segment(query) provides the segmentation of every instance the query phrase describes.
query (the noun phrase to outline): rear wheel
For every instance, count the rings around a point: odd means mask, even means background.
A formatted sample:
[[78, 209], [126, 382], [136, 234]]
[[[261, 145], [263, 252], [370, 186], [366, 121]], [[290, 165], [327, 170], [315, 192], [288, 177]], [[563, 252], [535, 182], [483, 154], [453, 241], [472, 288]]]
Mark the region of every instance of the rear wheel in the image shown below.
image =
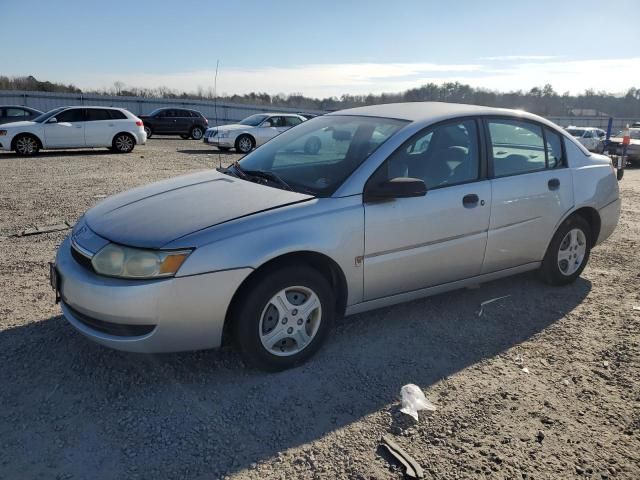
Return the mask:
[[21, 156], [29, 156], [37, 154], [39, 152], [40, 146], [38, 139], [31, 135], [24, 134], [17, 137], [14, 144], [14, 149], [17, 154]]
[[549, 246], [543, 261], [540, 271], [543, 281], [553, 285], [563, 285], [571, 283], [582, 273], [589, 259], [592, 242], [590, 225], [581, 215], [573, 215], [564, 221], [557, 230]]
[[195, 140], [199, 140], [203, 137], [204, 133], [204, 131], [202, 127], [198, 126], [194, 126], [191, 130], [190, 135], [191, 138]]
[[118, 153], [128, 153], [134, 150], [135, 144], [135, 140], [130, 134], [126, 133], [120, 133], [114, 137], [112, 144], [112, 150]]
[[237, 151], [244, 154], [248, 153], [254, 148], [255, 144], [253, 139], [251, 136], [244, 134], [239, 137], [236, 141], [235, 146]]
[[328, 281], [321, 273], [309, 267], [297, 266], [268, 271], [250, 281], [238, 303], [233, 320], [236, 340], [241, 349], [243, 357], [248, 365], [265, 370], [280, 370], [292, 367], [304, 361], [316, 352], [326, 337], [334, 320], [336, 308], [335, 297]]
[[153, 134], [152, 128], [146, 125], [145, 124], [144, 129], [147, 135], [147, 138], [151, 138]]

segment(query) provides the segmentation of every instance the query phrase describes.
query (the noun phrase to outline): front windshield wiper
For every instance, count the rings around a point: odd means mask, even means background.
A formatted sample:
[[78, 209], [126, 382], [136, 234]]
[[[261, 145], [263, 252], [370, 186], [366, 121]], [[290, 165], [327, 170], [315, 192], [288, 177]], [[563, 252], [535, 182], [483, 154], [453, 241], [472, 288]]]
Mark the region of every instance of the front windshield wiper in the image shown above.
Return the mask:
[[[287, 190], [294, 191], [294, 188], [292, 187], [279, 176], [275, 173], [271, 171], [259, 170], [244, 170], [240, 168], [239, 171], [246, 175], [266, 179], [278, 184]], [[233, 165], [238, 169], [239, 165]]]

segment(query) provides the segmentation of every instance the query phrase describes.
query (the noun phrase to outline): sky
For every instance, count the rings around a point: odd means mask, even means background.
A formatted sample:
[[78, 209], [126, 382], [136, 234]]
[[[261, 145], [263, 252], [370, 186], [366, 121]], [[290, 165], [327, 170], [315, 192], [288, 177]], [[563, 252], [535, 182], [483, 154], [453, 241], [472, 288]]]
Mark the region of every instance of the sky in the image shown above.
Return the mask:
[[217, 91], [221, 94], [257, 92], [296, 94], [318, 97], [402, 91], [431, 82], [457, 81], [498, 91], [528, 89], [550, 83], [556, 91], [577, 93], [589, 88], [622, 94], [631, 86], [640, 88], [640, 0], [618, 0], [613, 4], [589, 0], [451, 0], [361, 1], [339, 0], [227, 0], [223, 1], [159, 0], [0, 0], [0, 74], [12, 76], [32, 75], [39, 79], [75, 84], [82, 89], [111, 88], [116, 80], [128, 87], [166, 87], [180, 91], [213, 90], [217, 60], [219, 64]]

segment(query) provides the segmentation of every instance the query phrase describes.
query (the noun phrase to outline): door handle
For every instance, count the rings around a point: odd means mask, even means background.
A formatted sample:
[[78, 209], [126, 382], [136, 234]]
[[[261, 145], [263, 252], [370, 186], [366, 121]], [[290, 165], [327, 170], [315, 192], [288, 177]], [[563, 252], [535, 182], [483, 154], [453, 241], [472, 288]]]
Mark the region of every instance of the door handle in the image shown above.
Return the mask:
[[479, 198], [477, 194], [468, 194], [463, 197], [463, 198], [462, 202], [464, 207], [468, 208], [473, 207], [477, 205], [479, 201]]
[[548, 180], [548, 186], [549, 190], [557, 190], [560, 186], [560, 180], [556, 178], [555, 178]]

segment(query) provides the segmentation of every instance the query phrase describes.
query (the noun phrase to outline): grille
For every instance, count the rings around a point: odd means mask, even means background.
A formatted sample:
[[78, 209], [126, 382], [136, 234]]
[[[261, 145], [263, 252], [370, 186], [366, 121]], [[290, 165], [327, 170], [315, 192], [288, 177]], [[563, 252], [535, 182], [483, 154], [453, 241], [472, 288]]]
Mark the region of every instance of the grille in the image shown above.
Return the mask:
[[133, 337], [142, 336], [150, 333], [155, 329], [156, 325], [140, 325], [124, 324], [108, 322], [96, 319], [83, 314], [70, 307], [69, 305], [65, 303], [65, 307], [71, 312], [75, 319], [87, 326], [99, 332], [115, 336], [126, 337]]

